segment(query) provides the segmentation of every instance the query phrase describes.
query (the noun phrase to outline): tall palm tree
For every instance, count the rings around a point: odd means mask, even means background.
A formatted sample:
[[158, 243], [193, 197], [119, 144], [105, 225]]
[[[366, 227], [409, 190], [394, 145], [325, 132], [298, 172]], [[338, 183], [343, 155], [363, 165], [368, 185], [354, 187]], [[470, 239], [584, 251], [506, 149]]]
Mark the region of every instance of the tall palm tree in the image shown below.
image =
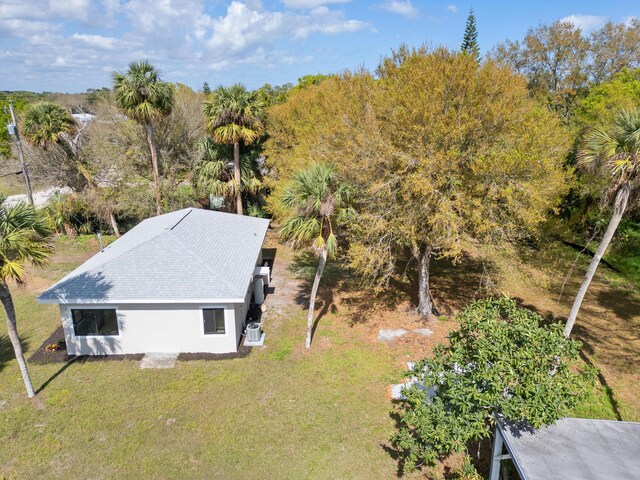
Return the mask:
[[[233, 155], [232, 149], [225, 145], [215, 143], [211, 138], [205, 137], [198, 144], [199, 158], [195, 166], [195, 181], [196, 187], [205, 193], [225, 198], [236, 197], [238, 190], [233, 174], [229, 169], [229, 162]], [[256, 167], [256, 160], [259, 154], [258, 149], [252, 149], [240, 156], [241, 190], [257, 194], [262, 186]]]
[[8, 283], [11, 279], [21, 285], [26, 282], [25, 267], [27, 263], [39, 266], [46, 264], [52, 251], [52, 245], [49, 240], [51, 232], [46, 223], [37, 213], [33, 206], [18, 203], [14, 206], [6, 206], [4, 197], [0, 197], [0, 299], [6, 314], [8, 332], [29, 398], [33, 398], [35, 394], [24, 357], [17, 330], [15, 309]]
[[295, 248], [311, 248], [319, 258], [319, 261], [310, 297], [310, 303], [307, 322], [306, 348], [310, 348], [315, 304], [318, 287], [327, 259], [335, 255], [338, 247], [335, 231], [337, 225], [342, 225], [355, 218], [355, 213], [351, 187], [340, 182], [334, 169], [326, 164], [315, 164], [295, 175], [282, 192], [281, 199], [282, 205], [290, 212], [284, 221], [280, 230], [281, 238], [287, 241]]
[[114, 95], [116, 104], [127, 116], [144, 126], [151, 156], [154, 180], [157, 214], [162, 214], [157, 151], [155, 143], [153, 122], [170, 114], [174, 105], [173, 89], [170, 83], [161, 80], [159, 71], [152, 65], [146, 61], [131, 62], [126, 73], [116, 72], [112, 73]]
[[[99, 196], [103, 189], [99, 188], [89, 167], [82, 158], [81, 151], [81, 138], [89, 123], [77, 124], [69, 111], [62, 106], [52, 102], [42, 102], [32, 105], [26, 112], [24, 124], [24, 130], [28, 140], [33, 144], [45, 149], [54, 144], [60, 144], [75, 167], [85, 181], [85, 186], [89, 186], [94, 196]], [[105, 216], [108, 220], [116, 236], [120, 236], [119, 230], [114, 212], [109, 203], [107, 208], [103, 209]]]
[[243, 214], [241, 188], [240, 142], [246, 145], [254, 143], [264, 131], [264, 106], [261, 98], [257, 91], [251, 92], [247, 91], [245, 87], [239, 84], [235, 84], [229, 87], [220, 86], [211, 93], [211, 100], [205, 102], [204, 108], [207, 124], [207, 129], [215, 142], [223, 144], [233, 144], [234, 172], [234, 181], [237, 186], [236, 193], [236, 208], [239, 215]]
[[603, 238], [586, 273], [582, 284], [579, 290], [566, 323], [564, 333], [568, 338], [573, 327], [582, 302], [600, 261], [613, 237], [620, 222], [630, 202], [635, 200], [640, 190], [640, 109], [633, 111], [623, 111], [618, 114], [609, 128], [595, 128], [586, 138], [584, 149], [580, 152], [579, 159], [583, 166], [602, 170], [607, 173], [610, 178], [610, 183], [604, 199], [609, 200], [613, 198], [613, 213]]

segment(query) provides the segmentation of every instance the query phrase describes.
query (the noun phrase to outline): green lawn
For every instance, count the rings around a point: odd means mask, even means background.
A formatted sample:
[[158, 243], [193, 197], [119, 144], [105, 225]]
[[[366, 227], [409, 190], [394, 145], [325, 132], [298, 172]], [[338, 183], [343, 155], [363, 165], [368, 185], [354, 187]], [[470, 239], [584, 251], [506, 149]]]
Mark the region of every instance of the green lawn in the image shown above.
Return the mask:
[[[403, 306], [393, 310], [378, 310], [356, 317], [356, 304], [348, 291], [357, 291], [348, 274], [332, 265], [328, 270], [317, 310], [323, 314], [311, 351], [304, 350], [305, 312], [293, 301], [277, 316], [266, 317], [267, 348], [254, 350], [249, 356], [230, 360], [206, 361], [179, 361], [172, 370], [139, 370], [136, 360], [76, 362], [63, 369], [61, 365], [29, 365], [36, 389], [46, 384], [35, 403], [27, 401], [8, 339], [0, 334], [0, 475], [16, 475], [18, 479], [46, 478], [111, 479], [168, 478], [389, 478], [395, 476], [396, 464], [382, 447], [394, 430], [386, 388], [400, 379], [404, 363], [426, 354], [456, 322], [438, 321], [433, 338], [382, 345], [374, 340], [378, 328], [395, 328], [411, 317]], [[620, 275], [603, 270], [597, 277], [575, 332], [584, 342], [588, 358], [602, 369], [604, 381], [594, 389], [594, 397], [575, 412], [576, 416], [640, 420], [638, 354], [640, 347], [635, 336], [640, 319], [638, 288]], [[499, 286], [546, 316], [565, 315], [588, 259], [581, 260], [566, 285], [562, 300], [556, 299], [575, 252], [559, 246], [546, 252], [517, 252], [518, 260], [501, 253], [493, 266]], [[57, 307], [37, 305], [35, 295], [99, 248], [92, 237], [59, 241], [55, 260], [45, 271], [32, 271], [30, 286], [13, 289], [21, 333], [28, 358], [59, 324]], [[465, 303], [477, 288], [479, 275], [469, 260], [455, 267], [436, 262], [433, 279], [437, 297], [453, 305]], [[295, 258], [286, 248], [280, 246], [277, 259], [302, 275], [313, 275], [304, 257]], [[398, 291], [397, 298], [406, 300], [409, 294]]]
[[[395, 472], [395, 463], [380, 449], [393, 429], [385, 388], [400, 375], [390, 360], [390, 351], [386, 346], [364, 344], [362, 340], [343, 337], [328, 320], [318, 334], [318, 347], [306, 352], [302, 347], [306, 320], [301, 310], [294, 305], [280, 321], [267, 323], [267, 348], [254, 350], [249, 356], [232, 360], [179, 362], [172, 370], [140, 370], [135, 360], [75, 363], [57, 375], [40, 394], [41, 409], [26, 400], [16, 363], [10, 359], [9, 343], [4, 341], [0, 378], [0, 401], [7, 402], [0, 411], [0, 474], [15, 474], [19, 478], [179, 478], [387, 478]], [[35, 284], [43, 288], [52, 277], [59, 277], [74, 265], [68, 259], [78, 242], [64, 241], [51, 270], [33, 275], [33, 288], [13, 289], [27, 358], [58, 325], [57, 307], [38, 305], [34, 299]], [[61, 365], [30, 365], [36, 389], [61, 370]], [[84, 242], [81, 248], [87, 252], [92, 242]]]

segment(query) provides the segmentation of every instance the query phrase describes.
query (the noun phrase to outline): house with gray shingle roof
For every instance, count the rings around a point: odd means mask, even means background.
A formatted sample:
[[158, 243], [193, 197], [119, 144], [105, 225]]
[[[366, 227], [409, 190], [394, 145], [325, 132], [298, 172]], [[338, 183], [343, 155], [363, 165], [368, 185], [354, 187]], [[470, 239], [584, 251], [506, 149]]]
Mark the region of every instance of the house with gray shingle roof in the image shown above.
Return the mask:
[[255, 282], [256, 267], [262, 264], [262, 247], [269, 224], [268, 220], [213, 211], [190, 208], [147, 219], [95, 255], [37, 297], [39, 302], [58, 304], [60, 311], [69, 354], [78, 355], [122, 354], [156, 352], [198, 352], [221, 353], [236, 352], [244, 329], [244, 325], [255, 288], [262, 288], [262, 282]]

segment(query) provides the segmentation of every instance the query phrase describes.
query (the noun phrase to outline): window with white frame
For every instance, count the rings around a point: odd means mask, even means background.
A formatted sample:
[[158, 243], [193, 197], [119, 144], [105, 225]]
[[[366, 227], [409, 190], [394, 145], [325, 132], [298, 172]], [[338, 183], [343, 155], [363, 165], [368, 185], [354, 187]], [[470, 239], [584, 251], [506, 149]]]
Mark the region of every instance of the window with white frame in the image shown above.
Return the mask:
[[204, 333], [205, 335], [214, 334], [225, 334], [225, 321], [224, 308], [203, 308], [202, 311], [203, 315]]

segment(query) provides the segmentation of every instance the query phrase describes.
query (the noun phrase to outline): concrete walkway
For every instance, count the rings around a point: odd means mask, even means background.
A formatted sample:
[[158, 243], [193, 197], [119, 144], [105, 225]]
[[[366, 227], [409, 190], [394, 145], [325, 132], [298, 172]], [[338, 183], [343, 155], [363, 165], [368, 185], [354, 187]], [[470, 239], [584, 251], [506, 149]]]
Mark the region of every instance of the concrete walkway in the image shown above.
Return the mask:
[[140, 362], [139, 367], [142, 369], [148, 369], [152, 368], [159, 369], [166, 369], [174, 367], [179, 354], [177, 353], [147, 353]]

